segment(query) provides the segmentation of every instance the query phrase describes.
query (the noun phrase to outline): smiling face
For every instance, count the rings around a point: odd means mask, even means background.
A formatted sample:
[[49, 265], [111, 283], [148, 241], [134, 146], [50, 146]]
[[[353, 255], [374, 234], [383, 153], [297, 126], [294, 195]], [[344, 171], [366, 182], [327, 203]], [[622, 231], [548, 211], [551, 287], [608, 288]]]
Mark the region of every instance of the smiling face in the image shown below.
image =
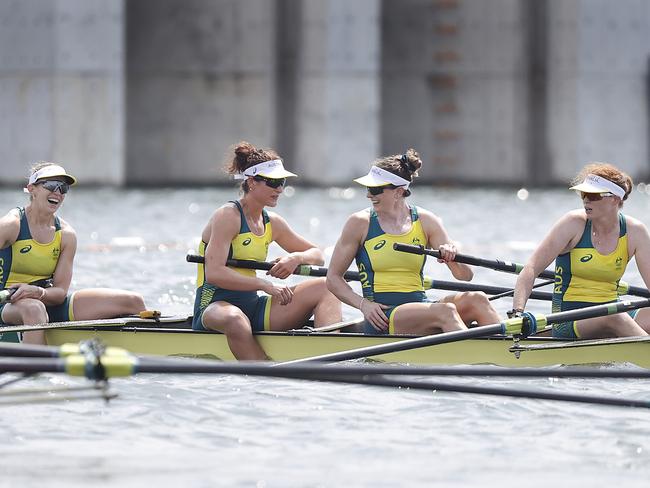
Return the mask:
[[59, 208], [65, 198], [66, 193], [69, 189], [69, 185], [64, 177], [57, 176], [37, 181], [33, 184], [26, 186], [31, 195], [32, 201], [38, 205], [48, 209], [54, 212]]

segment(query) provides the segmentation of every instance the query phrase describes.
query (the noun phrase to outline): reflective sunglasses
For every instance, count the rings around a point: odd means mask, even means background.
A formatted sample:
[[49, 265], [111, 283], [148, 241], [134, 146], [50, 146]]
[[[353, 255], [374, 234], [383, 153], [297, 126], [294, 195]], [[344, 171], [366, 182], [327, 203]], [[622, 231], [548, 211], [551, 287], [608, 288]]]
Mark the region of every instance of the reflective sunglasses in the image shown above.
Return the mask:
[[269, 178], [257, 175], [253, 177], [255, 181], [260, 181], [264, 182], [267, 186], [271, 188], [276, 189], [280, 187], [284, 187], [286, 183], [286, 178]]
[[375, 187], [365, 187], [367, 188], [367, 192], [371, 195], [375, 196], [379, 195], [383, 193], [385, 189], [393, 189], [398, 188], [394, 185], [390, 184], [387, 185]]
[[70, 185], [68, 183], [56, 180], [43, 180], [45, 181], [40, 181], [36, 184], [42, 185], [46, 189], [52, 192], [58, 191], [62, 194], [66, 194], [69, 190]]
[[606, 197], [610, 197], [614, 196], [613, 194], [609, 192], [597, 193], [591, 193], [579, 192], [581, 199], [585, 200], [585, 198], [589, 201], [599, 201], [603, 198]]

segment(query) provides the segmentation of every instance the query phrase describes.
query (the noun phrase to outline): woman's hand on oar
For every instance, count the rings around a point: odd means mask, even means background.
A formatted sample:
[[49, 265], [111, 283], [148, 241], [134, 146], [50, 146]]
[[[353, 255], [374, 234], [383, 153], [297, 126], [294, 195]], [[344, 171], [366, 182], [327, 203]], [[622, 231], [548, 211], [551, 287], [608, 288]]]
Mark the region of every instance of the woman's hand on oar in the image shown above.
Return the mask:
[[[515, 274], [519, 274], [525, 265], [521, 264], [498, 260], [490, 260], [462, 254], [456, 254], [455, 259], [456, 262], [462, 263]], [[398, 251], [421, 255], [425, 254], [439, 259], [441, 256], [438, 250], [426, 248], [423, 246], [395, 243], [392, 247]], [[621, 281], [618, 287], [618, 293], [650, 298], [650, 291], [644, 288], [633, 286]], [[546, 270], [539, 274], [540, 278], [555, 279], [555, 274], [553, 270]]]

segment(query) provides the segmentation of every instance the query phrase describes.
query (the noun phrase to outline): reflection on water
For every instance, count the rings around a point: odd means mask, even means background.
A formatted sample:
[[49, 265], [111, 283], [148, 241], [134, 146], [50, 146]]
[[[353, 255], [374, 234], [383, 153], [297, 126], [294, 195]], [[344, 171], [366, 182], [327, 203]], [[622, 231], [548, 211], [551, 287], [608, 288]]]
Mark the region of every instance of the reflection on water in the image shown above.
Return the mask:
[[[0, 425], [6, 441], [0, 449], [4, 484], [33, 486], [45, 475], [52, 484], [140, 485], [146, 482], [167, 486], [180, 482], [207, 486], [216, 483], [238, 486], [309, 486], [425, 484], [441, 480], [445, 486], [501, 486], [504, 473], [526, 472], [526, 486], [567, 485], [586, 480], [596, 487], [619, 483], [642, 486], [650, 473], [650, 415], [643, 411], [442, 393], [431, 393], [253, 378], [152, 375], [113, 382], [122, 397], [109, 405], [87, 402], [3, 408]], [[103, 286], [131, 288], [143, 293], [149, 306], [170, 314], [191, 314], [194, 295], [195, 266], [184, 261], [187, 252], [196, 249], [201, 230], [216, 207], [237, 195], [234, 189], [182, 189], [130, 190], [73, 188], [60, 215], [77, 230], [78, 248], [72, 288]], [[581, 204], [570, 191], [507, 190], [416, 188], [410, 201], [438, 213], [464, 254], [523, 263], [553, 222], [566, 211]], [[277, 209], [298, 231], [330, 252], [348, 215], [368, 204], [360, 189], [295, 189], [282, 198]], [[646, 384], [640, 381], [482, 379], [465, 381], [527, 387], [543, 387], [650, 399]], [[635, 191], [624, 210], [650, 225], [650, 197]], [[475, 269], [475, 282], [513, 286], [515, 276], [484, 269]], [[0, 189], [0, 209], [8, 209], [26, 200], [20, 190]], [[46, 375], [29, 381], [32, 385], [85, 384], [81, 380]], [[452, 279], [446, 268], [430, 259], [424, 272], [440, 279]], [[642, 286], [637, 270], [632, 266], [623, 279]], [[495, 305], [501, 313], [511, 307], [511, 300], [501, 299]], [[546, 312], [549, 304], [530, 302], [537, 311]], [[281, 255], [281, 249], [271, 246], [269, 258]], [[357, 310], [345, 308], [346, 317], [359, 315]]]

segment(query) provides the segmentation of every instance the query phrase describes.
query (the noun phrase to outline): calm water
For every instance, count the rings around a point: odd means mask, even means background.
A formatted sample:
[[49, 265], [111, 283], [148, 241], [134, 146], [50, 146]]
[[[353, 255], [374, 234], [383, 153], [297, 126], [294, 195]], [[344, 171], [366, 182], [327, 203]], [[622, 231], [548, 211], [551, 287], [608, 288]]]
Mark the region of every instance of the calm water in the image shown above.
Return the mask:
[[[227, 376], [215, 377], [152, 375], [111, 382], [119, 398], [107, 404], [94, 400], [0, 408], [0, 486], [84, 485], [109, 486], [212, 486], [216, 485], [274, 487], [427, 485], [437, 481], [440, 486], [502, 486], [503, 482], [522, 481], [524, 486], [571, 485], [588, 482], [591, 486], [647, 486], [650, 475], [650, 411], [447, 393], [399, 390]], [[73, 190], [60, 214], [78, 230], [78, 248], [73, 287], [107, 286], [133, 288], [143, 293], [149, 306], [170, 314], [189, 314], [192, 309], [195, 267], [185, 262], [186, 251], [195, 249], [201, 230], [216, 205], [236, 195], [227, 189]], [[525, 260], [536, 242], [563, 212], [580, 204], [570, 191], [534, 191], [523, 201], [513, 191], [416, 189], [411, 201], [441, 215], [452, 237], [462, 243], [462, 253], [517, 262]], [[330, 251], [348, 214], [367, 205], [362, 192], [295, 189], [294, 195], [283, 197], [278, 209], [298, 231]], [[464, 379], [472, 383], [585, 392], [650, 400], [647, 381], [516, 379]], [[83, 380], [45, 374], [21, 386], [51, 388], [63, 385], [85, 385]], [[625, 211], [649, 223], [650, 196], [635, 191]], [[515, 284], [513, 276], [477, 268], [475, 282], [505, 285]], [[7, 209], [25, 200], [20, 191], [1, 189], [0, 209]], [[451, 279], [446, 269], [433, 261], [427, 264], [426, 273], [440, 279]], [[634, 284], [643, 285], [633, 266], [623, 278]], [[511, 307], [511, 299], [495, 303], [501, 313]], [[547, 304], [531, 302], [531, 307], [547, 313]], [[345, 307], [346, 317], [356, 316], [358, 311]], [[281, 254], [278, 248], [271, 248], [270, 258]]]

